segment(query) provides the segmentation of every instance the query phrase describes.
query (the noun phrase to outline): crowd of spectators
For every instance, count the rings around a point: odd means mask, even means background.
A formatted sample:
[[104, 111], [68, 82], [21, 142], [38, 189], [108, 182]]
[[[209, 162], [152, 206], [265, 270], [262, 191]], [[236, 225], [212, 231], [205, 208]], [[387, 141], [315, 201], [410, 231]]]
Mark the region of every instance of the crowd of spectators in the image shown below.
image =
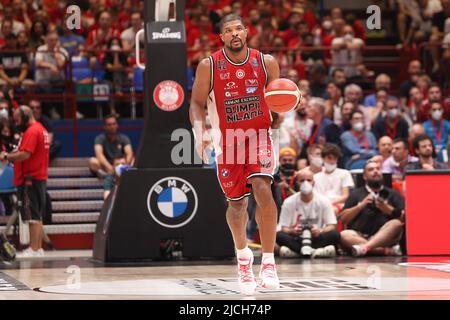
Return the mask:
[[[185, 23], [187, 38], [187, 67], [194, 70], [202, 59], [222, 46], [218, 33], [218, 23], [225, 14], [235, 13], [243, 17], [248, 30], [248, 45], [273, 55], [280, 66], [280, 75], [297, 83], [303, 96], [296, 111], [283, 115], [274, 115], [274, 124], [282, 150], [280, 154], [280, 170], [276, 179], [274, 193], [280, 213], [280, 222], [278, 235], [280, 255], [288, 256], [302, 253], [298, 240], [306, 229], [313, 238], [306, 255], [329, 256], [336, 253], [329, 247], [339, 244], [357, 256], [373, 253], [397, 254], [404, 215], [404, 174], [407, 169], [435, 170], [448, 167], [450, 124], [450, 98], [447, 84], [438, 74], [449, 74], [450, 48], [450, 0], [417, 0], [373, 1], [396, 16], [399, 48], [418, 48], [420, 59], [408, 60], [407, 79], [399, 83], [392, 80], [390, 70], [380, 73], [368, 69], [363, 58], [368, 39], [363, 22], [352, 12], [345, 12], [339, 7], [321, 11], [315, 0], [268, 0], [246, 1], [220, 0], [187, 0]], [[47, 0], [0, 0], [0, 97], [0, 117], [8, 119], [18, 104], [13, 95], [31, 91], [59, 93], [66, 88], [68, 64], [103, 70], [83, 83], [99, 81], [100, 77], [111, 86], [111, 93], [123, 95], [135, 69], [134, 40], [136, 33], [143, 25], [143, 0], [91, 0], [87, 1]], [[115, 177], [115, 166], [133, 163], [129, 140], [117, 134], [116, 116], [105, 118], [105, 134], [96, 139], [95, 148], [96, 158], [91, 159], [90, 169], [101, 176]], [[82, 10], [81, 29], [71, 30], [66, 25], [66, 7], [71, 4], [79, 5]], [[6, 149], [12, 143], [10, 121], [1, 121], [2, 140]], [[312, 225], [300, 221], [295, 206], [302, 206], [305, 211], [318, 210], [305, 217]], [[42, 113], [55, 115], [35, 101], [30, 104], [40, 119]], [[391, 175], [391, 186], [382, 186], [383, 173]], [[431, 68], [424, 68], [425, 55], [431, 57]], [[359, 170], [360, 182], [351, 174]], [[255, 229], [247, 237], [253, 238]], [[298, 245], [292, 246], [293, 238]]]
[[[229, 13], [237, 13], [243, 17], [248, 29], [248, 42], [250, 46], [272, 54], [276, 57], [281, 69], [281, 77], [291, 78], [295, 81], [307, 78], [311, 97], [327, 98], [326, 115], [339, 126], [341, 121], [337, 104], [341, 98], [354, 95], [360, 88], [350, 87], [344, 91], [344, 84], [357, 83], [365, 93], [369, 90], [375, 91], [364, 100], [357, 101], [357, 97], [346, 99], [364, 106], [382, 107], [376, 102], [385, 100], [387, 91], [400, 92], [401, 106], [414, 103], [409, 97], [413, 84], [421, 90], [425, 101], [430, 81], [440, 79], [437, 73], [448, 74], [450, 54], [450, 0], [406, 0], [372, 1], [382, 7], [383, 12], [393, 13], [397, 18], [393, 23], [392, 35], [398, 35], [398, 42], [405, 47], [415, 47], [422, 42], [430, 44], [422, 58], [431, 57], [432, 64], [426, 70], [432, 72], [431, 79], [417, 63], [409, 68], [410, 80], [400, 87], [392, 88], [385, 75], [379, 75], [374, 84], [375, 74], [364, 65], [363, 55], [368, 36], [361, 16], [352, 11], [346, 12], [337, 7], [322, 11], [317, 0], [265, 0], [249, 1], [219, 0], [187, 0], [185, 15], [188, 55], [188, 67], [194, 70], [200, 60], [208, 56], [222, 45], [218, 33], [218, 23], [223, 16]], [[72, 77], [77, 83], [104, 82], [110, 85], [110, 93], [121, 96], [132, 83], [136, 59], [134, 52], [135, 33], [143, 27], [144, 2], [140, 0], [0, 0], [0, 86], [14, 87], [17, 92], [60, 93], [66, 89], [69, 74], [67, 65], [72, 65]], [[67, 7], [74, 4], [81, 8], [81, 28], [72, 30], [66, 25]], [[54, 108], [44, 103], [44, 113], [55, 118], [64, 116], [61, 108]], [[92, 73], [78, 72], [79, 68], [92, 68]], [[112, 102], [111, 113], [119, 113]], [[419, 120], [423, 121], [423, 115], [427, 116], [426, 108]], [[334, 81], [334, 88], [329, 79]], [[361, 109], [366, 113], [371, 110]]]

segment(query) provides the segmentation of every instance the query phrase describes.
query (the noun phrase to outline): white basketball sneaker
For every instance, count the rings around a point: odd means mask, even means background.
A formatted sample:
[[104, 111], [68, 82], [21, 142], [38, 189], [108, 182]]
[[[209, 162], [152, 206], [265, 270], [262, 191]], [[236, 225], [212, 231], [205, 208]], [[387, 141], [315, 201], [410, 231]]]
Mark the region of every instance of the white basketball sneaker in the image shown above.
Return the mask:
[[260, 281], [260, 285], [262, 288], [269, 289], [278, 289], [279, 287], [279, 280], [277, 275], [276, 266], [274, 260], [270, 261], [272, 259], [266, 259], [266, 261], [262, 261], [261, 267], [259, 275]]
[[253, 260], [253, 255], [250, 259], [238, 259], [238, 280], [240, 292], [245, 295], [253, 295], [255, 292], [257, 284], [254, 276], [252, 268]]
[[312, 256], [310, 257], [314, 259], [316, 258], [336, 257], [336, 250], [334, 246], [332, 245], [330, 245], [325, 247], [316, 249], [314, 250]]

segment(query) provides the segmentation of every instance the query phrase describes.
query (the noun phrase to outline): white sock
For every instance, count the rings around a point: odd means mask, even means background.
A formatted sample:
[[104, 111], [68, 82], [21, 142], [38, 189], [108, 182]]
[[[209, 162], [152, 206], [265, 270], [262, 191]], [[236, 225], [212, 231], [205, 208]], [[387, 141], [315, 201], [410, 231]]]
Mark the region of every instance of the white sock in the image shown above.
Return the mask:
[[269, 264], [273, 264], [275, 263], [274, 254], [275, 253], [263, 253], [262, 256], [262, 261], [264, 264], [271, 263]]
[[246, 245], [246, 247], [242, 249], [237, 249], [236, 247], [236, 255], [238, 259], [251, 259], [253, 255], [252, 251]]

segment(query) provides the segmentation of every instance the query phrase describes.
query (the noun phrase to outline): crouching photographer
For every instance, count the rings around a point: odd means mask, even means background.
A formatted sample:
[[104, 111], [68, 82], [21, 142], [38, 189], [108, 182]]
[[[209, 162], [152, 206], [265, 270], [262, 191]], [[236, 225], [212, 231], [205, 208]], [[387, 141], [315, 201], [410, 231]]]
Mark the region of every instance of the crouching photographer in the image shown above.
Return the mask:
[[365, 183], [363, 187], [353, 190], [350, 194], [341, 213], [341, 219], [348, 229], [341, 232], [341, 244], [343, 248], [351, 251], [352, 255], [356, 257], [365, 256], [366, 254], [389, 255], [400, 255], [402, 254], [399, 242], [402, 236], [404, 227], [403, 218], [404, 200], [397, 191], [383, 186], [383, 179], [380, 165], [376, 162], [369, 160], [364, 167], [363, 176]]
[[340, 242], [340, 235], [336, 228], [337, 221], [332, 204], [327, 198], [317, 193], [313, 192], [314, 181], [313, 174], [309, 169], [304, 169], [298, 174], [297, 179], [300, 184], [300, 192], [294, 194], [286, 199], [282, 207], [278, 227], [276, 242], [279, 247], [279, 255], [282, 257], [295, 257], [300, 255], [313, 258], [324, 257], [334, 257], [336, 254], [335, 246]]
[[279, 168], [278, 172], [274, 175], [274, 179], [275, 185], [280, 196], [282, 201], [283, 201], [288, 197], [292, 195], [299, 190], [299, 187], [296, 178], [296, 169], [295, 171], [296, 155], [295, 150], [289, 147], [285, 147], [280, 150], [279, 161]]

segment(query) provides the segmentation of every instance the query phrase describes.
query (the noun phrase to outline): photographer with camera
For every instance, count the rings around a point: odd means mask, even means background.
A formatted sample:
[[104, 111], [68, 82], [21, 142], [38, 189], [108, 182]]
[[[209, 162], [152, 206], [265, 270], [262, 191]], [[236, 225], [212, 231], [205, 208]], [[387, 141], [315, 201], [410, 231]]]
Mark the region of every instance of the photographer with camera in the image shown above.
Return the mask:
[[383, 179], [381, 167], [377, 162], [370, 160], [365, 164], [363, 171], [364, 186], [353, 190], [348, 198], [340, 215], [343, 223], [348, 229], [341, 232], [341, 244], [344, 249], [351, 250], [352, 255], [356, 257], [364, 256], [368, 253], [382, 255], [402, 255], [399, 243], [403, 233], [404, 223], [400, 220], [405, 206], [404, 200], [397, 191], [383, 186]]
[[336, 228], [336, 217], [331, 202], [325, 197], [317, 193], [313, 192], [314, 180], [314, 175], [309, 169], [304, 169], [297, 175], [297, 179], [300, 184], [300, 192], [296, 193], [285, 200], [282, 207], [278, 227], [276, 242], [279, 247], [279, 255], [282, 257], [294, 257], [300, 255], [313, 258], [320, 257], [334, 257], [336, 254], [335, 245], [339, 244], [340, 239], [340, 235]]
[[295, 178], [296, 174], [295, 166], [296, 156], [295, 150], [289, 147], [285, 147], [280, 150], [279, 161], [280, 164], [278, 172], [274, 176], [275, 185], [281, 194], [282, 201], [293, 194], [299, 190], [299, 187]]

